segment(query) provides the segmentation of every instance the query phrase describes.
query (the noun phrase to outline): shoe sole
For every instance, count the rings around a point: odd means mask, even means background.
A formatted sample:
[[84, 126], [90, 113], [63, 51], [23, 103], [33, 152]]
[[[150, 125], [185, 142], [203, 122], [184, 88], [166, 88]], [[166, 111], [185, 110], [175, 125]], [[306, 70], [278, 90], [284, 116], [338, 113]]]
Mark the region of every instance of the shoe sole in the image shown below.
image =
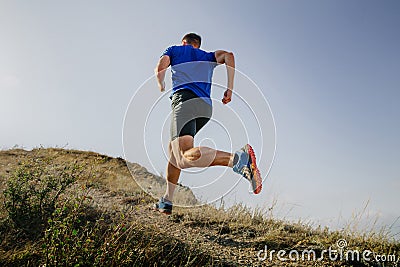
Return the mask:
[[262, 186], [262, 180], [259, 169], [258, 168], [256, 162], [256, 157], [253, 148], [250, 146], [252, 145], [247, 144], [246, 147], [246, 151], [249, 155], [251, 159], [251, 170], [253, 175], [252, 176], [252, 181], [251, 181], [253, 189], [254, 194], [258, 194], [261, 192]]

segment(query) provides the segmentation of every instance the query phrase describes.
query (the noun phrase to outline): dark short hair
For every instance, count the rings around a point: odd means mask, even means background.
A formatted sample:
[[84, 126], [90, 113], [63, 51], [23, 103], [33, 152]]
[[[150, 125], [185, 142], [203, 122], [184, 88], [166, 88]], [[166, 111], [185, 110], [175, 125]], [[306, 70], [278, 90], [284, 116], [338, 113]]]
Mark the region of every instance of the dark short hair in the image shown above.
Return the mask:
[[201, 44], [201, 38], [198, 34], [194, 33], [189, 33], [185, 35], [182, 39], [183, 42], [184, 40], [189, 44], [197, 44], [199, 48]]

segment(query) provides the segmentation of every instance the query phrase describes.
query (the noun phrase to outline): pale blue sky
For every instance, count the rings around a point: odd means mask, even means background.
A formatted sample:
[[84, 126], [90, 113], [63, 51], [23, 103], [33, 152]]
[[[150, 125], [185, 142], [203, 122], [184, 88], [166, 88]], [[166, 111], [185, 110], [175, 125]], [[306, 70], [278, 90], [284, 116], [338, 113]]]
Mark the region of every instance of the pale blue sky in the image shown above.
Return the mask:
[[[1, 1], [0, 2], [0, 99], [1, 149], [11, 148], [16, 144], [29, 148], [41, 145], [91, 150], [115, 156], [122, 156], [122, 127], [125, 111], [132, 96], [143, 82], [153, 74], [153, 69], [161, 52], [171, 44], [177, 44], [186, 32], [196, 32], [203, 36], [203, 50], [227, 49], [235, 53], [238, 69], [247, 75], [259, 86], [271, 105], [277, 124], [277, 157], [261, 196], [247, 196], [235, 191], [231, 197], [248, 204], [269, 205], [275, 199], [280, 205], [276, 215], [293, 220], [299, 218], [329, 225], [334, 228], [351, 221], [353, 212], [360, 212], [369, 199], [366, 220], [379, 216], [383, 224], [391, 225], [400, 214], [398, 206], [400, 199], [400, 141], [399, 108], [400, 86], [400, 3], [396, 1], [206, 1], [197, 2], [162, 1], [158, 3], [131, 1]], [[156, 100], [151, 92], [142, 102], [151, 103]], [[400, 232], [398, 221], [391, 232]], [[236, 88], [238, 92], [245, 92], [246, 88]]]

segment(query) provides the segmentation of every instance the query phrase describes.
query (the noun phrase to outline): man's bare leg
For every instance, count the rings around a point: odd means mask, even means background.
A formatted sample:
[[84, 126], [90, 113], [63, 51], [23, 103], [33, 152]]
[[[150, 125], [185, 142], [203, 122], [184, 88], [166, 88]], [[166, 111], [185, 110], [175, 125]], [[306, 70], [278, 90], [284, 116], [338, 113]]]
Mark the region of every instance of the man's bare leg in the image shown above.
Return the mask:
[[195, 167], [201, 167], [220, 166], [224, 166], [233, 167], [233, 162], [234, 154], [218, 150], [213, 149], [208, 147], [193, 147], [193, 137], [189, 135], [179, 137], [171, 142], [172, 152], [175, 157], [176, 161], [176, 165], [174, 165], [180, 169]]
[[169, 143], [169, 149], [170, 159], [167, 166], [166, 180], [167, 184], [166, 192], [163, 198], [171, 202], [172, 202], [174, 193], [181, 171], [181, 169], [193, 167], [225, 166], [232, 167], [233, 163], [234, 154], [217, 150], [207, 147], [193, 147], [194, 144], [194, 140], [192, 136], [186, 135], [175, 139]]
[[170, 141], [169, 146], [169, 161], [167, 165], [166, 174], [166, 180], [167, 186], [166, 191], [164, 195], [164, 199], [169, 201], [172, 202], [173, 197], [174, 193], [181, 171], [181, 169], [177, 168], [176, 165], [176, 160], [172, 152], [172, 146]]

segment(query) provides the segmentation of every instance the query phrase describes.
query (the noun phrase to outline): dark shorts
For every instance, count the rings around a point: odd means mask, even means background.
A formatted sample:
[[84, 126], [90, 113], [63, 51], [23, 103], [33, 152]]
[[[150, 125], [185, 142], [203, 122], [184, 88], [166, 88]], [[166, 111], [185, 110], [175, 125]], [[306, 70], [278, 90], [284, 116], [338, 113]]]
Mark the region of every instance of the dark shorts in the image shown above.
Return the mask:
[[212, 113], [212, 106], [207, 103], [190, 90], [185, 89], [177, 91], [173, 94], [171, 106], [172, 110], [170, 131], [170, 135], [171, 141], [180, 136], [189, 135], [194, 137], [201, 128], [210, 120]]

